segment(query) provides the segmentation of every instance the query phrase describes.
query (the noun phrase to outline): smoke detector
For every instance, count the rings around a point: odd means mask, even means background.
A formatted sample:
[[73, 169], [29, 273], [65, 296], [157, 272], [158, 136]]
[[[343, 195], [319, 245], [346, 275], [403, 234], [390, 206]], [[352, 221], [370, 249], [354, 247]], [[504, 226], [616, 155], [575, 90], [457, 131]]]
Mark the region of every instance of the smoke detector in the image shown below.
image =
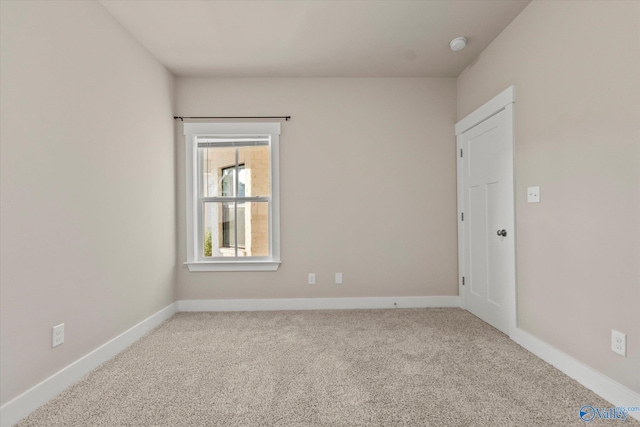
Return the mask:
[[450, 47], [452, 51], [459, 51], [466, 47], [467, 41], [468, 40], [464, 37], [458, 37], [453, 39], [450, 43]]

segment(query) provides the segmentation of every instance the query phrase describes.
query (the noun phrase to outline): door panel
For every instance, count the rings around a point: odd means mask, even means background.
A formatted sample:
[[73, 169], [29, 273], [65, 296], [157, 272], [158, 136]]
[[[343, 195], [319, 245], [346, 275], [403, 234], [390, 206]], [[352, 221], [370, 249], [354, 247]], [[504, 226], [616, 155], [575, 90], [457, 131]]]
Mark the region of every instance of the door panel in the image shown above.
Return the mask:
[[502, 246], [497, 235], [497, 230], [502, 228], [502, 212], [500, 211], [502, 195], [502, 185], [498, 182], [491, 182], [486, 184], [487, 224], [486, 231], [488, 240], [487, 253], [488, 274], [487, 283], [487, 301], [499, 307], [501, 307], [505, 300], [504, 295], [506, 287], [500, 273], [502, 269], [500, 263], [504, 262], [501, 249]]
[[469, 197], [468, 208], [466, 209], [469, 228], [474, 233], [469, 233], [468, 238], [468, 259], [469, 263], [468, 268], [468, 284], [470, 292], [479, 299], [485, 298], [487, 294], [487, 266], [486, 258], [487, 238], [486, 225], [487, 221], [486, 216], [486, 198], [484, 186], [474, 186], [469, 189]]

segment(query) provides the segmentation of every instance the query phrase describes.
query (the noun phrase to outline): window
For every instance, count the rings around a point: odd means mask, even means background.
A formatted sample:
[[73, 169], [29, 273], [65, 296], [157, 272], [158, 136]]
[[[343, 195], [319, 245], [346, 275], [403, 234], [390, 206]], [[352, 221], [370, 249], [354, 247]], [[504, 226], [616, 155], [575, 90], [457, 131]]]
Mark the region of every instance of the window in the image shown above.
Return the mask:
[[280, 123], [184, 123], [186, 141], [187, 203], [187, 265], [191, 271], [272, 271], [277, 269], [280, 263], [279, 237], [278, 148]]

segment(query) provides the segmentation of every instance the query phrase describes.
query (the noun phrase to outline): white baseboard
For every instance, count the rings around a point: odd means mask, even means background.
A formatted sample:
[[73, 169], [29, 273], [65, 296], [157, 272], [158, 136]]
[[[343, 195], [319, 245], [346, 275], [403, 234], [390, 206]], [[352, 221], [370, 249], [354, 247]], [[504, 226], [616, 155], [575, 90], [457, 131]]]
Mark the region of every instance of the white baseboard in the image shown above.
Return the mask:
[[209, 311], [213, 312], [234, 311], [257, 311], [302, 310], [351, 309], [413, 308], [442, 307], [459, 307], [459, 296], [417, 296], [415, 297], [364, 297], [342, 298], [294, 298], [272, 299], [230, 299], [208, 300], [181, 300], [177, 302], [179, 312], [188, 312]]
[[[550, 345], [521, 329], [517, 328], [510, 336], [512, 340], [535, 355], [558, 369], [565, 374], [611, 403], [616, 407], [635, 407], [640, 406], [640, 394], [633, 391]], [[640, 420], [640, 412], [628, 412], [629, 416]], [[584, 402], [586, 406], [592, 402]], [[576, 408], [576, 417], [579, 409]]]
[[177, 310], [177, 304], [174, 302], [81, 358], [61, 370], [0, 407], [0, 426], [8, 427], [13, 425], [50, 400], [105, 362], [109, 360], [128, 347], [147, 333], [175, 314]]

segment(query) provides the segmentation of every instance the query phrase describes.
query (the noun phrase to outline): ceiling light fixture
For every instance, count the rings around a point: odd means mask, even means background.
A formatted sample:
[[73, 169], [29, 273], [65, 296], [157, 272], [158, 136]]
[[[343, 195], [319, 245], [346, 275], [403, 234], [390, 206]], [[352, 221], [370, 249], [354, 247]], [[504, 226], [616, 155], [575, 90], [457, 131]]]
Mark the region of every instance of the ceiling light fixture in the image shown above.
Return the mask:
[[463, 37], [458, 37], [453, 39], [450, 43], [450, 47], [452, 51], [459, 51], [465, 48], [467, 43], [467, 38]]

